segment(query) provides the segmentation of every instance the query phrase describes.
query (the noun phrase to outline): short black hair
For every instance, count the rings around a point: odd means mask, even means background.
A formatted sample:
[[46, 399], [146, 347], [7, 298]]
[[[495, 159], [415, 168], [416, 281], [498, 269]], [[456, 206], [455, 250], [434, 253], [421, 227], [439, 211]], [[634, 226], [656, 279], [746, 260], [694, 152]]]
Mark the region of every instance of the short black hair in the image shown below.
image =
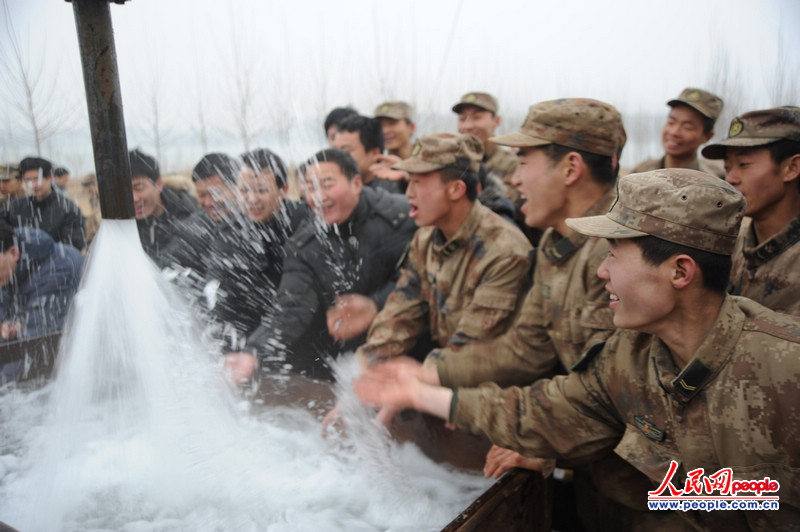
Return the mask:
[[579, 154], [590, 171], [593, 178], [598, 184], [611, 186], [615, 183], [618, 170], [613, 164], [613, 157], [593, 153], [566, 146], [555, 144], [550, 144], [543, 147], [546, 155], [553, 165], [558, 164], [568, 153], [575, 152]]
[[52, 175], [52, 163], [45, 159], [37, 157], [26, 157], [19, 163], [19, 173], [21, 175], [30, 170], [36, 169], [41, 171], [43, 178], [50, 178]]
[[776, 164], [780, 164], [786, 159], [795, 155], [800, 154], [800, 142], [794, 141], [787, 139], [782, 139], [764, 146], [769, 150], [772, 161]]
[[228, 155], [223, 153], [211, 153], [205, 155], [195, 166], [192, 172], [192, 180], [195, 182], [218, 175], [226, 183], [230, 185], [235, 185], [238, 172], [238, 165], [235, 159]]
[[279, 188], [283, 188], [286, 184], [287, 178], [287, 170], [284, 162], [281, 157], [272, 151], [266, 148], [259, 148], [239, 155], [244, 165], [259, 173], [263, 170], [270, 170], [274, 175], [276, 183]]
[[0, 253], [4, 253], [11, 247], [16, 245], [13, 226], [5, 216], [0, 216]]
[[474, 202], [478, 195], [478, 184], [482, 182], [481, 177], [483, 171], [484, 182], [488, 176], [484, 167], [480, 164], [479, 171], [473, 171], [470, 167], [470, 161], [464, 158], [457, 157], [456, 162], [441, 169], [440, 173], [442, 182], [445, 183], [457, 180], [463, 181], [466, 186], [466, 195], [470, 202]]
[[58, 167], [53, 170], [53, 175], [57, 177], [62, 177], [60, 176], [66, 175], [70, 173], [69, 170], [64, 167]]
[[337, 126], [337, 129], [343, 119], [349, 116], [358, 115], [358, 112], [353, 108], [349, 106], [345, 107], [337, 107], [330, 111], [326, 117], [324, 123], [324, 131], [326, 135], [331, 126]]
[[299, 166], [298, 172], [304, 176], [309, 168], [317, 164], [324, 162], [331, 162], [337, 164], [342, 172], [348, 180], [352, 180], [360, 171], [358, 165], [353, 157], [347, 152], [343, 150], [334, 148], [329, 148], [319, 151]]
[[644, 261], [654, 266], [658, 266], [674, 255], [685, 254], [689, 256], [696, 262], [702, 273], [704, 287], [718, 294], [725, 294], [728, 285], [732, 264], [732, 256], [713, 253], [664, 240], [657, 237], [651, 235], [629, 239], [641, 249]]
[[377, 147], [383, 153], [385, 146], [385, 140], [382, 128], [379, 119], [372, 118], [360, 115], [351, 115], [342, 120], [338, 127], [340, 131], [353, 132], [359, 131], [359, 140], [363, 146], [365, 151], [368, 152]]
[[138, 149], [135, 149], [129, 152], [129, 156], [131, 171], [131, 178], [137, 178], [143, 176], [145, 176], [155, 183], [160, 177], [160, 171], [159, 166], [155, 158], [142, 152]]

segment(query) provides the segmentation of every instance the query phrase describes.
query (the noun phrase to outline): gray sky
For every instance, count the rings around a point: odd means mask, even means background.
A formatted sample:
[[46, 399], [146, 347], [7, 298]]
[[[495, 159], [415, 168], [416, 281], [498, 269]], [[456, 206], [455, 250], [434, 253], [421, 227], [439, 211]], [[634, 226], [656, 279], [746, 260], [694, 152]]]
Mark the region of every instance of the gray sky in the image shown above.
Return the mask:
[[[419, 116], [418, 131], [456, 127], [449, 109], [465, 91], [486, 90], [500, 97], [503, 132], [518, 129], [530, 103], [559, 97], [586, 96], [610, 102], [622, 111], [632, 140], [622, 161], [629, 163], [659, 150], [658, 127], [666, 113], [665, 102], [686, 86], [699, 86], [720, 93], [728, 108], [716, 131], [723, 137], [732, 114], [775, 105], [776, 75], [793, 81], [794, 101], [780, 101], [797, 105], [800, 80], [800, 33], [789, 23], [800, 21], [800, 2], [793, 0], [562, 1], [558, 2], [453, 0], [388, 2], [299, 0], [293, 1], [134, 0], [112, 8], [129, 144], [154, 153], [153, 102], [158, 103], [162, 144], [162, 164], [167, 170], [184, 169], [201, 157], [199, 116], [206, 120], [209, 151], [242, 152], [243, 142], [235, 116], [243, 87], [250, 91], [248, 119], [254, 146], [269, 145], [291, 160], [303, 159], [323, 144], [321, 121], [329, 108], [349, 103], [368, 115], [381, 100], [398, 98], [412, 102]], [[2, 0], [3, 10], [2, 55], [9, 58], [8, 16], [30, 69], [43, 72], [40, 92], [50, 104], [41, 114], [66, 114], [64, 126], [45, 144], [44, 155], [85, 172], [92, 169], [81, 71], [71, 5], [61, 0]], [[29, 130], [12, 103], [20, 96], [4, 78], [0, 159], [14, 160], [34, 151]]]

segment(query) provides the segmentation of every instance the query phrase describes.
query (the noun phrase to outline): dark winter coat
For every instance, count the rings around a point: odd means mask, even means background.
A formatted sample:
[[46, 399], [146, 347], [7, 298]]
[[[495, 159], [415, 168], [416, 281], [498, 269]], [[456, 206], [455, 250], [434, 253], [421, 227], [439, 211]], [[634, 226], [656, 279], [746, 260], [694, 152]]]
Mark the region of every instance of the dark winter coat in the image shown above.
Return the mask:
[[330, 371], [323, 359], [355, 348], [365, 340], [364, 335], [345, 343], [337, 342], [327, 333], [326, 313], [338, 295], [356, 293], [373, 298], [379, 310], [383, 306], [397, 279], [400, 261], [416, 229], [415, 224], [408, 216], [409, 208], [405, 197], [364, 186], [358, 203], [348, 222], [328, 227], [315, 218], [303, 224], [287, 243], [283, 275], [279, 286], [276, 310], [266, 317], [256, 331], [248, 338], [246, 350], [255, 353], [267, 367], [276, 358], [281, 365], [280, 354], [285, 352], [294, 371], [318, 378], [330, 378]]
[[283, 272], [284, 244], [311, 213], [304, 202], [284, 201], [283, 206], [274, 219], [266, 223], [252, 223], [243, 220], [232, 224], [230, 230], [221, 231], [209, 246], [210, 257], [206, 275], [207, 281], [218, 283], [212, 314], [217, 321], [233, 326], [240, 338], [245, 338], [256, 329], [264, 316], [274, 304], [276, 292]]
[[20, 258], [11, 281], [0, 290], [0, 312], [3, 321], [16, 321], [20, 323], [18, 338], [30, 338], [62, 330], [71, 301], [79, 285], [83, 264], [83, 256], [75, 247], [54, 242], [48, 234], [41, 230], [30, 228], [16, 228], [15, 232], [18, 242]]
[[49, 196], [38, 202], [33, 196], [26, 196], [15, 199], [10, 202], [8, 208], [11, 223], [16, 227], [30, 227], [40, 229], [50, 235], [55, 242], [71, 245], [81, 251], [86, 245], [85, 236], [84, 219], [78, 206], [63, 194], [54, 189]]

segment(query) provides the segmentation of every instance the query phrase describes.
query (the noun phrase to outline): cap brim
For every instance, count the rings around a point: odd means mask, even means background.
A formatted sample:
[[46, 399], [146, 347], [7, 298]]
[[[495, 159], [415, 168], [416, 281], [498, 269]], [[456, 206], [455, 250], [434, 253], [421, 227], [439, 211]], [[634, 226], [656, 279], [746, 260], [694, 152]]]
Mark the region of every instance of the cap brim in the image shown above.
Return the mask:
[[577, 218], [567, 218], [565, 222], [570, 229], [582, 234], [593, 237], [617, 239], [634, 238], [636, 237], [647, 236], [647, 233], [629, 228], [612, 220], [605, 215]]
[[680, 104], [688, 106], [694, 109], [705, 117], [710, 118], [715, 120], [719, 117], [713, 115], [708, 109], [698, 105], [695, 103], [684, 100], [678, 99], [674, 99], [667, 102], [667, 104], [671, 107], [677, 104]]
[[396, 164], [391, 167], [392, 169], [405, 171], [409, 173], [426, 173], [441, 169], [448, 165], [428, 162], [416, 157], [412, 157]]
[[552, 141], [539, 138], [528, 135], [521, 132], [512, 133], [491, 138], [488, 140], [497, 144], [512, 147], [532, 147], [552, 144]]
[[701, 150], [702, 156], [708, 159], [724, 159], [726, 155], [726, 149], [729, 147], [757, 147], [767, 145], [782, 139], [780, 137], [774, 138], [737, 138], [727, 139], [718, 143], [708, 145]]
[[452, 111], [456, 113], [456, 114], [460, 114], [463, 107], [468, 106], [473, 106], [492, 113], [495, 113], [496, 111], [474, 102], [472, 103], [460, 102], [452, 107]]
[[386, 113], [382, 113], [384, 114], [377, 114], [373, 117], [378, 119], [382, 118], [386, 118], [394, 120], [402, 120], [406, 118], [405, 116], [399, 116], [393, 115]]

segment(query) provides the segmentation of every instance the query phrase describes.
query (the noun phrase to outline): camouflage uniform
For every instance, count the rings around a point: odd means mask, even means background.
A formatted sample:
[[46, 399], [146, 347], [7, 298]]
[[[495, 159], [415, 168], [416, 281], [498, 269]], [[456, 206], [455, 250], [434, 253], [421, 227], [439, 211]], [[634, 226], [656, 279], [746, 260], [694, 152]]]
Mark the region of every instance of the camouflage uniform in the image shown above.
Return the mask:
[[[779, 231], [764, 242], [758, 242], [753, 221], [746, 218], [743, 224], [738, 245], [733, 257], [733, 266], [730, 278], [732, 293], [750, 298], [778, 312], [800, 316], [800, 272], [796, 266], [800, 256], [800, 213]], [[782, 107], [749, 112], [732, 119], [727, 140], [706, 146], [702, 154], [713, 159], [725, 159], [728, 147], [762, 148], [779, 141], [788, 141], [800, 144], [800, 109], [793, 107]], [[798, 179], [788, 185], [797, 187]]]
[[[527, 384], [541, 378], [551, 376], [560, 365], [567, 369], [577, 362], [587, 347], [610, 336], [614, 329], [612, 312], [608, 307], [608, 296], [595, 272], [609, 251], [605, 239], [590, 238], [575, 232], [563, 238], [551, 227], [544, 234], [536, 253], [532, 287], [526, 296], [513, 326], [499, 338], [489, 343], [474, 343], [434, 350], [425, 361], [425, 365], [436, 365], [442, 386], [474, 386], [487, 381], [498, 382], [506, 385]], [[614, 195], [609, 192], [586, 212], [587, 216], [607, 212]]]
[[621, 329], [606, 345], [603, 353], [590, 363], [586, 371], [540, 381], [530, 387], [503, 390], [491, 383], [475, 389], [458, 389], [451, 407], [451, 422], [464, 430], [487, 433], [496, 444], [533, 456], [557, 456], [577, 463], [592, 460], [612, 450], [648, 476], [656, 488], [666, 475], [671, 460], [680, 461], [681, 468], [674, 478], [679, 489], [687, 471], [702, 467], [708, 476], [724, 467], [731, 467], [736, 480], [759, 480], [767, 476], [780, 482], [780, 512], [692, 512], [685, 514], [702, 528], [711, 527], [728, 530], [747, 527], [779, 530], [800, 523], [800, 428], [796, 406], [800, 401], [800, 320], [773, 312], [747, 299], [727, 296], [712, 330], [690, 363], [679, 372], [667, 347], [655, 336]]
[[[433, 342], [441, 346], [460, 345], [473, 340], [492, 338], [505, 331], [515, 312], [523, 287], [531, 247], [521, 232], [476, 200], [455, 235], [447, 241], [441, 230], [433, 226], [418, 229], [411, 244], [397, 284], [370, 328], [367, 343], [358, 349], [358, 354], [374, 361], [406, 354], [428, 325]], [[415, 145], [410, 158], [394, 167], [412, 173], [427, 173], [450, 166], [463, 165], [466, 178], [476, 180], [482, 152], [479, 140], [471, 135], [440, 134], [421, 138]]]
[[743, 224], [739, 244], [733, 256], [733, 267], [731, 273], [731, 285], [732, 293], [750, 298], [775, 311], [800, 317], [800, 269], [796, 266], [800, 260], [800, 215], [795, 218], [777, 234], [765, 242], [758, 244], [751, 219], [746, 219]]
[[[760, 480], [767, 476], [781, 483], [781, 511], [741, 512], [724, 511], [679, 513], [699, 528], [730, 529], [796, 526], [800, 515], [800, 428], [796, 406], [800, 400], [800, 320], [774, 312], [746, 298], [725, 295], [716, 318], [691, 360], [680, 370], [666, 344], [656, 336], [621, 329], [605, 344], [591, 348], [570, 375], [539, 381], [530, 387], [502, 390], [494, 384], [454, 391], [449, 420], [462, 429], [488, 434], [497, 444], [534, 456], [555, 457], [574, 463], [588, 462], [612, 450], [650, 478], [655, 489], [665, 479], [671, 459], [681, 463], [673, 482], [681, 489], [687, 472], [702, 467], [707, 476], [731, 466], [734, 480]], [[744, 208], [744, 198], [730, 186], [699, 172], [676, 170], [629, 176], [621, 181], [618, 199], [606, 216], [566, 220], [570, 227], [585, 234], [610, 238], [631, 238], [648, 235], [709, 252], [730, 255], [736, 244], [736, 233]]]
[[[723, 101], [717, 96], [701, 89], [691, 88], [685, 88], [678, 97], [667, 102], [670, 107], [677, 105], [685, 105], [694, 109], [707, 118], [718, 119], [723, 109]], [[725, 179], [725, 173], [723, 165], [715, 161], [709, 161], [696, 156], [685, 168], [704, 172]], [[635, 166], [631, 173], [640, 173], [655, 170], [664, 169], [666, 156], [647, 160]]]
[[371, 326], [367, 343], [357, 351], [374, 361], [405, 354], [428, 324], [434, 342], [441, 346], [460, 345], [476, 339], [492, 338], [505, 331], [514, 315], [524, 282], [530, 246], [522, 234], [510, 224], [476, 201], [469, 214], [454, 237], [446, 242], [441, 231], [432, 227], [419, 228], [414, 238], [395, 289]]
[[[725, 176], [724, 167], [720, 164], [697, 157], [695, 157], [685, 168], [704, 172], [718, 177], [724, 180]], [[640, 173], [665, 168], [665, 155], [660, 158], [649, 159], [643, 162], [634, 167], [631, 173]]]

